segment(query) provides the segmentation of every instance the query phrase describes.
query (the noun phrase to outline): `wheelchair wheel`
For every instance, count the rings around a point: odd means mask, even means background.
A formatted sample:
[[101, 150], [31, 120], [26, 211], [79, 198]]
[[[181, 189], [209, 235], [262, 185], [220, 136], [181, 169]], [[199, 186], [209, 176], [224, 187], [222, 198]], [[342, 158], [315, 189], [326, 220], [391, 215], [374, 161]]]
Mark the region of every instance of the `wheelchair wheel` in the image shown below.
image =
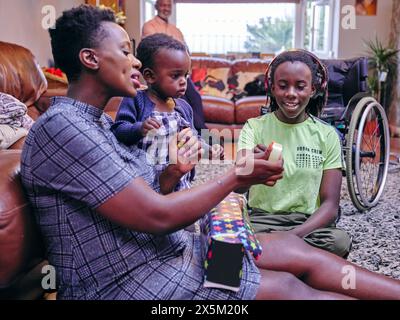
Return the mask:
[[386, 182], [389, 162], [390, 149], [389, 124], [384, 109], [373, 97], [365, 97], [358, 102], [355, 108], [351, 118], [348, 134], [346, 141], [346, 177], [350, 196], [353, 203], [358, 210], [364, 211], [376, 205], [383, 191]]

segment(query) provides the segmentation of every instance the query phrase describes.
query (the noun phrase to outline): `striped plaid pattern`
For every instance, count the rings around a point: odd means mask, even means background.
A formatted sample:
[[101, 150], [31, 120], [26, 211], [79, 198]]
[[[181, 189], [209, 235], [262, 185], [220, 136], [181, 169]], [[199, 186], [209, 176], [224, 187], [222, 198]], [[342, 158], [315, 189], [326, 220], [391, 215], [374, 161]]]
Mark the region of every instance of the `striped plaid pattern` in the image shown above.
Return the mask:
[[[154, 110], [151, 113], [150, 117], [155, 118], [162, 125], [158, 129], [150, 131], [143, 139], [138, 142], [138, 148], [144, 150], [148, 156], [148, 161], [154, 168], [158, 178], [169, 164], [169, 140], [176, 134], [185, 128], [192, 128], [191, 124], [182, 117], [177, 111], [169, 112], [161, 112]], [[189, 189], [191, 186], [190, 179], [192, 174], [189, 172], [182, 177], [176, 186], [174, 190], [177, 191], [184, 189]], [[197, 131], [193, 134], [197, 135]]]
[[28, 135], [21, 159], [21, 178], [46, 243], [49, 262], [57, 269], [58, 299], [251, 299], [255, 296], [260, 276], [251, 259], [245, 258], [243, 268], [244, 274], [240, 291], [235, 294], [227, 291], [202, 288], [202, 267], [200, 249], [200, 240], [197, 235], [183, 231], [161, 236], [135, 232], [114, 224], [97, 213], [95, 209], [126, 186], [136, 177], [142, 177], [155, 191], [159, 188], [152, 168], [146, 165], [144, 152], [134, 147], [128, 148], [118, 142], [110, 130], [111, 119], [96, 108], [68, 98], [56, 98], [48, 111], [37, 120]]

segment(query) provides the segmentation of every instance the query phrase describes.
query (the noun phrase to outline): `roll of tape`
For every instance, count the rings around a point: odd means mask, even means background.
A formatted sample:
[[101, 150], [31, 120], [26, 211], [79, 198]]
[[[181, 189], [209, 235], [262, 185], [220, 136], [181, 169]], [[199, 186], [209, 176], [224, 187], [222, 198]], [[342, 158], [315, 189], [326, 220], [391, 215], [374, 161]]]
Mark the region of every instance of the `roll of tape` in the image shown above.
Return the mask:
[[270, 155], [268, 159], [270, 161], [276, 161], [280, 160], [282, 156], [282, 152], [283, 148], [281, 144], [275, 142], [271, 142], [271, 143], [268, 148], [270, 149]]

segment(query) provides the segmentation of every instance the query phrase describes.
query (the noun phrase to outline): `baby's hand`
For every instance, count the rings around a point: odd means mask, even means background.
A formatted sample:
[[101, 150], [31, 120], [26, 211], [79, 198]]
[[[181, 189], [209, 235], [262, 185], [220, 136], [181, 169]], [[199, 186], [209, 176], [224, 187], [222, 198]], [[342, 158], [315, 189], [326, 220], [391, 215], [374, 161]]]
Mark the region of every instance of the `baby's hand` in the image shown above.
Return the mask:
[[161, 125], [159, 121], [154, 118], [147, 118], [143, 123], [141, 127], [141, 132], [143, 136], [146, 136], [150, 130], [161, 128], [160, 127]]
[[203, 152], [202, 146], [196, 135], [195, 136], [190, 128], [186, 128], [181, 131], [173, 136], [170, 140], [169, 145], [169, 158], [170, 164], [176, 165], [176, 168], [183, 174], [189, 172], [198, 162]]
[[209, 155], [211, 160], [223, 160], [224, 158], [224, 149], [221, 145], [217, 144], [215, 144], [211, 146], [210, 151], [210, 155]]

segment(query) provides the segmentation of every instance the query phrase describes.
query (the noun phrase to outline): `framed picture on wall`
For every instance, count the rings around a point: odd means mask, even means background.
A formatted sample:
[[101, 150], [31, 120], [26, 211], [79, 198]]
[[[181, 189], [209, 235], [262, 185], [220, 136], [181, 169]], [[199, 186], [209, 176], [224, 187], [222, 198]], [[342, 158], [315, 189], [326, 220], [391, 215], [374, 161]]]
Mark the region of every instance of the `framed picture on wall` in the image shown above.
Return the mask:
[[377, 1], [379, 0], [355, 0], [356, 15], [369, 16], [375, 16], [377, 13]]
[[86, 0], [85, 2], [88, 4], [96, 6], [104, 5], [104, 6], [112, 8], [115, 12], [117, 12], [121, 11], [125, 12], [125, 0]]
[[85, 0], [85, 3], [88, 4], [95, 6], [102, 6], [107, 7], [111, 9], [115, 12], [116, 18], [116, 22], [122, 26], [124, 26], [126, 21], [125, 8], [125, 0]]

